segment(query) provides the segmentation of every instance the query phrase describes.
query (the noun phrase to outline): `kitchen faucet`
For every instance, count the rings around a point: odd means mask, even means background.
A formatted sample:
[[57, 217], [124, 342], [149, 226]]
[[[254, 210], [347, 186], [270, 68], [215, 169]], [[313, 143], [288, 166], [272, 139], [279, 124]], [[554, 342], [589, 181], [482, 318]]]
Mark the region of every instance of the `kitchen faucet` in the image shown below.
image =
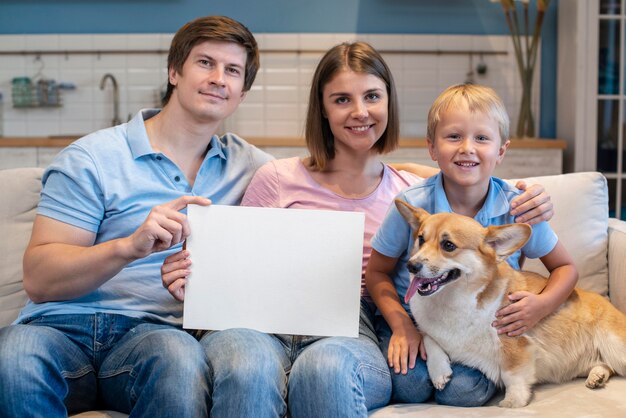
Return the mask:
[[110, 79], [113, 86], [113, 113], [112, 126], [120, 125], [121, 121], [119, 114], [119, 90], [117, 81], [115, 77], [109, 73], [105, 73], [100, 82], [100, 89], [103, 90], [105, 89], [107, 79]]

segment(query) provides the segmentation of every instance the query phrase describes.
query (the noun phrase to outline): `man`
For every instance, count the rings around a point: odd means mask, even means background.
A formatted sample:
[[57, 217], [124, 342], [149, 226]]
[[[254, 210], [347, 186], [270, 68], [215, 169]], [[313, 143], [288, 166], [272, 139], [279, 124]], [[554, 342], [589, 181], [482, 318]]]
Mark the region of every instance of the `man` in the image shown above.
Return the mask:
[[211, 404], [210, 373], [203, 347], [190, 335], [181, 329], [183, 307], [162, 287], [159, 270], [163, 261], [191, 233], [183, 210], [189, 204], [237, 204], [256, 169], [272, 157], [233, 135], [215, 136], [220, 123], [236, 110], [253, 83], [259, 64], [258, 45], [249, 30], [231, 18], [210, 16], [191, 21], [178, 31], [171, 44], [168, 59], [168, 88], [163, 109], [142, 111], [128, 123], [89, 134], [62, 151], [44, 174], [42, 195], [31, 238], [24, 257], [24, 287], [31, 299], [13, 325], [0, 330], [0, 416], [60, 416], [95, 408], [113, 409], [139, 416], [194, 417], [207, 416]]

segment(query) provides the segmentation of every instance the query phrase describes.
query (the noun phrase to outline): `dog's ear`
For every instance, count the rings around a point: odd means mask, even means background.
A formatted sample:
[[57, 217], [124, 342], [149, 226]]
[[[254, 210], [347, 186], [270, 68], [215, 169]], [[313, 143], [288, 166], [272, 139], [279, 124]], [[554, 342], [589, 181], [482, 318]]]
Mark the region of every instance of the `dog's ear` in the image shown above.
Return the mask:
[[421, 208], [415, 207], [400, 199], [395, 199], [395, 204], [398, 210], [403, 217], [412, 228], [416, 231], [419, 229], [419, 225], [423, 222], [424, 219], [430, 215], [428, 212]]
[[497, 262], [502, 261], [519, 249], [527, 242], [530, 237], [532, 230], [530, 226], [526, 224], [508, 224], [510, 225], [494, 226], [487, 227], [487, 233], [484, 241], [489, 245], [494, 248], [496, 255]]

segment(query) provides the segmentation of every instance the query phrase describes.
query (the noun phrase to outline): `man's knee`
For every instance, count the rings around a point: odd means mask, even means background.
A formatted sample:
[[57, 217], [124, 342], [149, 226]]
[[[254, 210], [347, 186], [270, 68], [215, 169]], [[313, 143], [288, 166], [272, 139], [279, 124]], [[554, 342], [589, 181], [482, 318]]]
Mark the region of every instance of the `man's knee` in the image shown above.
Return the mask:
[[[59, 372], [72, 374], [73, 369], [84, 368], [84, 354], [61, 332], [52, 328], [27, 325], [14, 325], [0, 329], [0, 374], [9, 373], [17, 369], [22, 376], [26, 373], [50, 373], [52, 368], [60, 367]], [[76, 363], [75, 367], [72, 363]]]
[[[49, 327], [26, 325], [16, 325], [0, 329], [0, 380], [3, 386], [0, 396], [0, 416], [22, 416], [21, 407], [47, 411], [52, 416], [64, 413], [66, 406], [69, 411], [89, 409], [95, 405], [96, 382], [94, 369], [85, 354], [60, 331]], [[7, 412], [6, 408], [11, 408], [12, 413]]]
[[192, 379], [196, 379], [202, 377], [206, 377], [208, 367], [204, 351], [195, 338], [189, 334], [181, 330], [174, 328], [160, 328], [144, 332], [140, 336], [135, 348], [139, 354], [137, 359], [141, 362], [150, 363], [151, 367], [158, 367], [173, 370], [173, 374], [177, 375], [181, 378], [188, 376]]

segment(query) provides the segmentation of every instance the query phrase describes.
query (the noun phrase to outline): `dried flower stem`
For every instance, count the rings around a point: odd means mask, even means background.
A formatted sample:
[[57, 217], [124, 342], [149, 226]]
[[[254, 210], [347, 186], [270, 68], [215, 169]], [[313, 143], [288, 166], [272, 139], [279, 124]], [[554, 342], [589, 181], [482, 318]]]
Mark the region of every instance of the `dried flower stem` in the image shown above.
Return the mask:
[[524, 25], [524, 32], [521, 32], [515, 0], [500, 0], [508, 27], [510, 31], [522, 87], [522, 98], [516, 133], [517, 137], [535, 137], [535, 125], [532, 110], [532, 86], [541, 32], [546, 10], [551, 0], [537, 0], [537, 10], [532, 35], [530, 30], [529, 1], [522, 1]]

